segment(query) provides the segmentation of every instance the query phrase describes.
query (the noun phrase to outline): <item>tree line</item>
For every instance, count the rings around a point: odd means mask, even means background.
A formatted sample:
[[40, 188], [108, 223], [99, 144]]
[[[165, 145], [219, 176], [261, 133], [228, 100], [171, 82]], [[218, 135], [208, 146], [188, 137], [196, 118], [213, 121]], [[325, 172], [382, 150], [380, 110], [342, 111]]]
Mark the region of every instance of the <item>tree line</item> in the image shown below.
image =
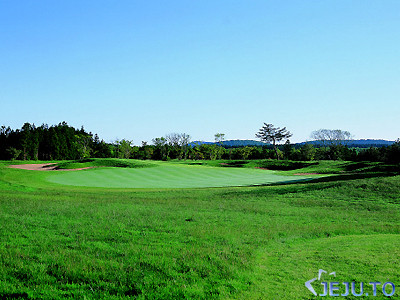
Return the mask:
[[[269, 143], [262, 146], [224, 147], [225, 134], [221, 133], [215, 134], [215, 143], [196, 145], [190, 143], [192, 137], [185, 133], [172, 133], [162, 137], [153, 138], [151, 145], [143, 141], [140, 146], [134, 145], [131, 140], [123, 139], [110, 143], [100, 140], [99, 136], [86, 131], [82, 126], [79, 130], [63, 122], [49, 127], [46, 123], [38, 127], [33, 124], [25, 123], [20, 129], [14, 130], [9, 127], [1, 126], [0, 131], [0, 160], [73, 160], [89, 158], [110, 158], [168, 160], [175, 159], [210, 160], [225, 159], [229, 160], [248, 159], [283, 159], [299, 161], [320, 160], [378, 161], [392, 163], [400, 163], [400, 141], [388, 146], [363, 149], [347, 147], [346, 142], [351, 136], [347, 131], [323, 129], [313, 132], [312, 136], [322, 142], [318, 145], [308, 144], [298, 145], [291, 144], [289, 140], [291, 133], [284, 128], [275, 127], [271, 124], [266, 124], [256, 133], [256, 137], [265, 142]], [[282, 141], [287, 141], [282, 144], [277, 144]]]
[[25, 123], [21, 129], [14, 130], [9, 127], [2, 126], [0, 129], [0, 159], [43, 160], [67, 160], [83, 158], [88, 156], [93, 148], [94, 139], [92, 134], [85, 131], [83, 127], [79, 130], [72, 127], [63, 122], [55, 126], [49, 126], [45, 124], [37, 127], [33, 124]]

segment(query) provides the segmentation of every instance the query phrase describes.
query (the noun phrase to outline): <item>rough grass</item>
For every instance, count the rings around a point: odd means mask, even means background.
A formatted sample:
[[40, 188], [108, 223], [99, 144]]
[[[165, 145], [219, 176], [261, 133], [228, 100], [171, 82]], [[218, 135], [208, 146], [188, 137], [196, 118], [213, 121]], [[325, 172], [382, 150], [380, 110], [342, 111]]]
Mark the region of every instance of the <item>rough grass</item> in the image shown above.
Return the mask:
[[304, 286], [304, 282], [314, 277], [320, 268], [337, 273], [336, 281], [391, 281], [400, 286], [399, 256], [400, 212], [400, 176], [369, 174], [369, 178], [344, 179], [347, 173], [332, 177], [328, 181], [272, 186], [208, 189], [146, 190], [123, 190], [61, 186], [44, 181], [49, 172], [34, 172], [0, 167], [0, 298], [41, 299], [126, 299], [312, 299], [312, 295]]

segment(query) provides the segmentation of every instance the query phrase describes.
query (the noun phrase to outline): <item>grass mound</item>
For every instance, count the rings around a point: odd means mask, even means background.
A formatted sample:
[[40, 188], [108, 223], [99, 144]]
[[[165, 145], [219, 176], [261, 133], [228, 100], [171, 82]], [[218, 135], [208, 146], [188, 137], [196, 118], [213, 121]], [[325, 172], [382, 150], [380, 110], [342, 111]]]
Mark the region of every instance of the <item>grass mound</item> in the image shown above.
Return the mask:
[[271, 170], [282, 171], [294, 170], [299, 169], [318, 164], [318, 162], [304, 162], [285, 160], [279, 160], [281, 161], [273, 160], [216, 160], [214, 161], [203, 161], [189, 162], [186, 164], [195, 165], [201, 165], [217, 167], [223, 167], [246, 168], [259, 168]]
[[137, 160], [119, 159], [110, 159], [92, 158], [90, 159], [86, 159], [71, 161], [63, 162], [58, 164], [58, 169], [75, 169], [93, 167], [110, 167], [131, 168], [143, 168], [150, 167], [154, 166], [154, 164]]
[[318, 161], [308, 165], [300, 171], [303, 172], [315, 173], [324, 174], [341, 174], [348, 173], [346, 174], [364, 173], [362, 174], [371, 173], [400, 173], [400, 165], [388, 165], [384, 163], [380, 162], [361, 162], [339, 161]]
[[262, 160], [226, 160], [204, 161], [197, 161], [179, 162], [183, 164], [210, 166], [215, 167], [248, 168], [259, 168], [278, 171], [297, 171], [294, 173], [307, 173], [330, 174], [355, 173], [366, 173], [385, 172], [400, 173], [400, 165], [390, 165], [380, 162], [362, 162], [340, 161], [305, 161], [275, 160], [266, 159]]

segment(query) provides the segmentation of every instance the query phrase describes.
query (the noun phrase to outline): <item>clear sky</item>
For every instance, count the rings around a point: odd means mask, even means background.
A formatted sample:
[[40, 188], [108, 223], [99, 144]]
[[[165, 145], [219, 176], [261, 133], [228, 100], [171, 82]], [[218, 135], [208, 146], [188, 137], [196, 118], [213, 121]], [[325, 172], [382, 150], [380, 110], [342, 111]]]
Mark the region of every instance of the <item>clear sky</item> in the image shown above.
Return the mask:
[[309, 0], [289, 1], [245, 0], [194, 0], [64, 1], [24, 1], [0, 0], [0, 124], [20, 128], [24, 122], [52, 125], [64, 121], [75, 127], [83, 126], [107, 141], [125, 138], [133, 140], [135, 145], [172, 132], [189, 133], [193, 140], [212, 140], [217, 132], [225, 133], [227, 139], [255, 139], [254, 135], [265, 122], [281, 127], [286, 126], [293, 134], [293, 142], [308, 140], [311, 132], [320, 128], [349, 130], [356, 138], [379, 138], [393, 140], [400, 137], [400, 1], [378, 0]]

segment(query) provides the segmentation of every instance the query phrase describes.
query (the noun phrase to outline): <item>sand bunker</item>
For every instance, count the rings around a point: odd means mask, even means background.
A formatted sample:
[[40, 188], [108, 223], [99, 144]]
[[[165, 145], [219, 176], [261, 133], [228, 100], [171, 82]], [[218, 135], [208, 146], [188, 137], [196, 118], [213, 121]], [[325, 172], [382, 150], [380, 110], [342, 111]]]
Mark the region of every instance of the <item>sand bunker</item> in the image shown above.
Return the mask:
[[43, 171], [72, 171], [88, 169], [92, 168], [93, 167], [88, 167], [73, 169], [59, 169], [57, 168], [57, 164], [22, 164], [20, 165], [9, 165], [10, 168], [22, 169], [26, 170]]

